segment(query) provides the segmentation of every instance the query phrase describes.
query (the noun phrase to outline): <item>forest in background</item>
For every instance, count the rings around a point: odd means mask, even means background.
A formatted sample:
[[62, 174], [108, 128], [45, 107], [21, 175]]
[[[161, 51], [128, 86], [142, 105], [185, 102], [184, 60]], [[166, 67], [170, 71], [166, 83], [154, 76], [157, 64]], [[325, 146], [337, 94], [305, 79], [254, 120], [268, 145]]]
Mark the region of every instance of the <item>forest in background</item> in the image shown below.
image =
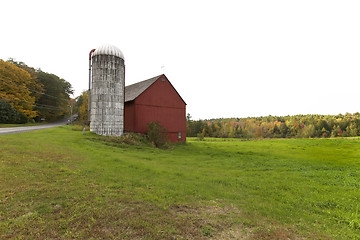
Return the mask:
[[232, 138], [242, 138], [246, 139], [257, 138], [318, 138], [341, 137], [353, 137], [360, 136], [360, 112], [352, 114], [348, 113], [335, 115], [305, 115], [283, 116], [279, 117], [275, 116], [240, 118], [217, 119], [205, 120], [191, 120], [190, 114], [187, 115], [187, 137], [197, 137], [201, 139], [205, 137]]
[[40, 69], [35, 69], [22, 62], [17, 62], [12, 59], [6, 61], [0, 60], [0, 123], [18, 123], [37, 122], [44, 121], [49, 122], [59, 120], [68, 114], [72, 104], [70, 96], [73, 92], [72, 88], [70, 83], [59, 77], [54, 74], [44, 72]]

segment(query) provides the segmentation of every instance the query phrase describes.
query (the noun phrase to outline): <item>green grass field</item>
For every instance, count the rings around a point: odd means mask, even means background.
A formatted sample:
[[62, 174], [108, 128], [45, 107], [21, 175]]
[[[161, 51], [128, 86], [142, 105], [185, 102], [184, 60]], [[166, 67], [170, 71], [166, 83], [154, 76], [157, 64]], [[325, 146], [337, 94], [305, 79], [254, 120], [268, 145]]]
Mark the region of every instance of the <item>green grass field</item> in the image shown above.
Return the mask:
[[250, 141], [211, 139], [200, 142], [190, 138], [187, 144], [179, 144], [167, 150], [156, 149], [149, 146], [132, 146], [103, 141], [98, 136], [88, 133], [84, 136], [81, 131], [72, 131], [69, 125], [40, 131], [0, 136], [0, 239], [8, 239], [225, 239], [360, 239], [360, 139], [285, 139]]

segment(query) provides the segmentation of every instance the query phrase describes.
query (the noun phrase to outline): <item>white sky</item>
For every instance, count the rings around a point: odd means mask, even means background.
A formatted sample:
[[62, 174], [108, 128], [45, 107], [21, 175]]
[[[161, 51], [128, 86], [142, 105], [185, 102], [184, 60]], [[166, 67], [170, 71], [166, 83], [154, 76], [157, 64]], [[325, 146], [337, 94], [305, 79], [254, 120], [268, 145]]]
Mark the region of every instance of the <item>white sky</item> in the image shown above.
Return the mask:
[[126, 74], [126, 85], [147, 79], [164, 72], [186, 102], [188, 112], [196, 119], [276, 115], [353, 113], [360, 111], [360, 0], [338, 0], [260, 0], [238, 1], [184, 0], [179, 1], [163, 0], [88, 1], [67, 0], [55, 1], [23, 0], [11, 1], [1, 0], [0, 59], [6, 60], [11, 57], [28, 65], [55, 74], [71, 83], [75, 91], [75, 97], [88, 88], [88, 57], [90, 50], [104, 44], [112, 44], [121, 49], [125, 56]]

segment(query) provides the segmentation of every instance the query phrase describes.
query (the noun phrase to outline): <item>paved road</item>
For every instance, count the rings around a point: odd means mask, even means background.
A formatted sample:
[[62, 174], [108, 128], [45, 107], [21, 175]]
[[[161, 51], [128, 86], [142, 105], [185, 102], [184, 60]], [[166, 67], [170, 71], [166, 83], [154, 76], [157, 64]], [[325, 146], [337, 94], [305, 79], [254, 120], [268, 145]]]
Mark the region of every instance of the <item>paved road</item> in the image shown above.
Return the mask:
[[59, 122], [55, 123], [47, 124], [36, 126], [18, 127], [4, 128], [0, 128], [0, 135], [7, 134], [11, 134], [23, 132], [38, 130], [42, 129], [51, 128], [67, 124], [67, 120], [66, 120]]

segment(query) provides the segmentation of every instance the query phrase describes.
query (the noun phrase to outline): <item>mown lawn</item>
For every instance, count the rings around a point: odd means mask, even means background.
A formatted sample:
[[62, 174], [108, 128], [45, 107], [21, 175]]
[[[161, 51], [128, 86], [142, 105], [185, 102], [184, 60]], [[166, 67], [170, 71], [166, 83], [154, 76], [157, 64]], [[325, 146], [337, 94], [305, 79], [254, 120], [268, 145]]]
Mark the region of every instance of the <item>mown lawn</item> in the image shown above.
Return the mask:
[[70, 126], [32, 132], [0, 136], [0, 238], [39, 239], [240, 239], [360, 239], [360, 139], [290, 139], [251, 141], [228, 141], [208, 139], [202, 143], [191, 138], [187, 144], [179, 144], [168, 150], [155, 149], [149, 146], [133, 146], [101, 141], [99, 137], [88, 133], [84, 137], [81, 131], [72, 131]]

